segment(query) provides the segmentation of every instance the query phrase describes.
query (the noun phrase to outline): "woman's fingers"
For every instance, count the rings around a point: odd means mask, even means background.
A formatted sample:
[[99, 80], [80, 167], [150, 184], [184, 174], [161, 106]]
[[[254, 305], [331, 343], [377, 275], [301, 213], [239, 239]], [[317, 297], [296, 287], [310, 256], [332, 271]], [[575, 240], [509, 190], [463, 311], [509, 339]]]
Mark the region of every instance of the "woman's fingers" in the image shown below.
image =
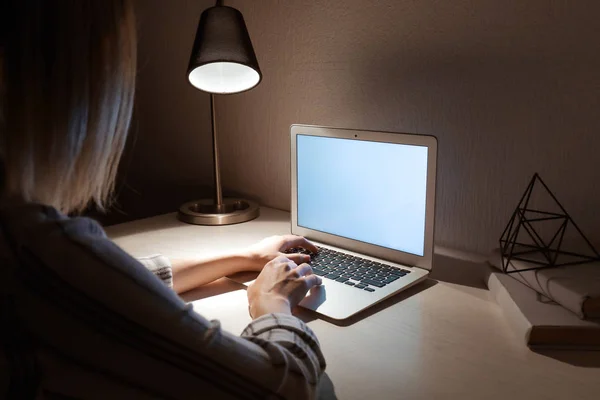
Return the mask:
[[296, 278], [300, 278], [313, 274], [313, 272], [312, 267], [308, 264], [304, 263], [295, 268], [292, 272], [294, 272]]
[[318, 248], [313, 244], [303, 237], [294, 235], [290, 235], [285, 237], [286, 241], [285, 243], [285, 247], [284, 251], [288, 249], [297, 247], [301, 247], [313, 253], [318, 253]]
[[284, 271], [290, 271], [295, 269], [298, 267], [298, 263], [291, 259], [286, 256], [280, 256], [273, 260], [273, 262], [274, 262], [280, 267], [284, 269]]
[[318, 286], [322, 284], [322, 278], [316, 275], [312, 274], [309, 275], [302, 278], [301, 278], [305, 283], [307, 291], [316, 286]]
[[310, 261], [310, 256], [305, 254], [298, 253], [294, 253], [292, 254], [286, 254], [286, 257], [298, 264], [306, 263]]

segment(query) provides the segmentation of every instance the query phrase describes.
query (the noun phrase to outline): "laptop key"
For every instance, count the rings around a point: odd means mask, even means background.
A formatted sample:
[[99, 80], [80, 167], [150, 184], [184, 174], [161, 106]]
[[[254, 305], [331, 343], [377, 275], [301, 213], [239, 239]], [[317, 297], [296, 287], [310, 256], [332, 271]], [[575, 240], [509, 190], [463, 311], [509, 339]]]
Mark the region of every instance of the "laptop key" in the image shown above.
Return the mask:
[[327, 278], [334, 280], [339, 278], [340, 277], [339, 274], [331, 273], [327, 275], [324, 276]]
[[344, 282], [348, 281], [348, 278], [346, 277], [341, 277], [337, 279], [335, 279], [335, 281], [344, 283]]
[[376, 290], [374, 289], [369, 287], [365, 287], [364, 290], [369, 292], [373, 292]]
[[320, 276], [324, 276], [328, 274], [328, 272], [318, 269], [313, 267], [313, 273], [316, 275]]
[[374, 286], [379, 287], [383, 287], [386, 285], [385, 283], [370, 279], [366, 278], [361, 280], [361, 283], [363, 283]]
[[346, 281], [344, 282], [346, 285], [353, 286], [356, 284], [354, 282], [350, 281]]

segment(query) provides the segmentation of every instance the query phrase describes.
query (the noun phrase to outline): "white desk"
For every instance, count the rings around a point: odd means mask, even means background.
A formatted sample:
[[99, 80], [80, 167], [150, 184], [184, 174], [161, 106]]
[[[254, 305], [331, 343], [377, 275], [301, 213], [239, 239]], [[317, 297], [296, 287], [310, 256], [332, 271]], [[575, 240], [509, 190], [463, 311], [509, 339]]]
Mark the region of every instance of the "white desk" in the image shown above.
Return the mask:
[[[339, 399], [567, 399], [600, 399], [600, 352], [559, 352], [540, 354], [531, 351], [513, 333], [502, 314], [485, 289], [475, 287], [480, 280], [472, 275], [484, 271], [484, 267], [471, 264], [470, 275], [466, 280], [471, 286], [431, 280], [385, 302], [345, 326], [337, 326], [305, 311], [299, 315], [317, 334], [328, 364], [327, 371]], [[111, 227], [106, 232], [121, 246], [135, 256], [159, 253], [172, 257], [207, 255], [248, 245], [270, 235], [289, 233], [289, 213], [263, 208], [259, 219], [245, 224], [220, 227], [193, 226], [178, 222], [174, 213]], [[238, 335], [249, 321], [245, 291], [242, 286], [226, 278], [182, 296], [189, 301], [194, 301], [195, 310], [207, 317], [220, 319], [224, 328]], [[444, 276], [453, 282], [466, 262], [438, 256], [433, 276]]]

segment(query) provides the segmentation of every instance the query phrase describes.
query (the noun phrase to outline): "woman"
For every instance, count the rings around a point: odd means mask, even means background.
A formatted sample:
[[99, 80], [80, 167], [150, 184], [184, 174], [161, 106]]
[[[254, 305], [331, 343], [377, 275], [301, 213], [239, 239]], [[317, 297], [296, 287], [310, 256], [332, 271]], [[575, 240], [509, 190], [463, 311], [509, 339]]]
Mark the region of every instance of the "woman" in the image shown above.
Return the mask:
[[[309, 328], [290, 313], [311, 287], [322, 283], [305, 262], [310, 259], [302, 254], [282, 255], [287, 249], [300, 246], [316, 252], [316, 248], [301, 237], [269, 238], [240, 254], [208, 260], [183, 260], [171, 263], [161, 255], [137, 261], [108, 240], [97, 223], [85, 218], [70, 218], [65, 215], [80, 211], [92, 203], [102, 207], [110, 197], [131, 116], [136, 66], [135, 26], [131, 6], [127, 0], [0, 0], [0, 44], [2, 199], [0, 208], [1, 304], [0, 397], [21, 399], [34, 398], [311, 398], [325, 365], [317, 340]], [[248, 289], [249, 308], [253, 321], [238, 338], [222, 331], [216, 321], [210, 322], [195, 313], [175, 294], [243, 269], [263, 270], [254, 285]]]

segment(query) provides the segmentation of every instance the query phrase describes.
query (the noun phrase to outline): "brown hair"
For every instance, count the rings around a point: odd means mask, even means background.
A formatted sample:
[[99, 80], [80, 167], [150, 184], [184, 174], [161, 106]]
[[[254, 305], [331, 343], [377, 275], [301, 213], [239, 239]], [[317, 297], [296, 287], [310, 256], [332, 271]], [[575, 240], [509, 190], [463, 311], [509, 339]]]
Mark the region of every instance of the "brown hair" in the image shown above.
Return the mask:
[[135, 23], [131, 3], [126, 0], [0, 0], [2, 63], [0, 82], [5, 84], [0, 102], [3, 117], [0, 125], [1, 155], [4, 165], [4, 195], [18, 195], [27, 201], [38, 202], [53, 206], [64, 212], [81, 211], [92, 201], [101, 208], [110, 200], [120, 157], [123, 151], [130, 122], [135, 88], [136, 54]]

